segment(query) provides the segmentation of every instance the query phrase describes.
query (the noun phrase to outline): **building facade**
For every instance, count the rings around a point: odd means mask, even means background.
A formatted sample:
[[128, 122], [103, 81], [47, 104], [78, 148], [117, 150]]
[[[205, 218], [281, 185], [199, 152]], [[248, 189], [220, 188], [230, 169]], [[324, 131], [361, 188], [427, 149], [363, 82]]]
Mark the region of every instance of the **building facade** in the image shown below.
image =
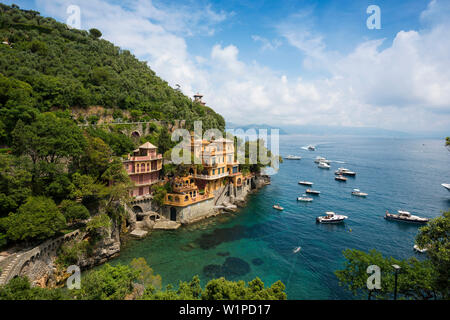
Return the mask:
[[[183, 208], [191, 207], [203, 211], [210, 209], [215, 205], [215, 201], [211, 202], [215, 197], [220, 198], [219, 190], [225, 191], [225, 187], [231, 184], [237, 188], [241, 187], [244, 179], [239, 169], [239, 163], [234, 158], [234, 143], [232, 140], [222, 139], [211, 141], [196, 139], [191, 134], [191, 142], [188, 147], [196, 159], [201, 159], [201, 171], [197, 166], [193, 166], [190, 170], [188, 176], [175, 178], [172, 183], [172, 191], [166, 195], [164, 204], [169, 211], [171, 220], [177, 221], [179, 217], [179, 213], [185, 211]], [[201, 206], [200, 203], [206, 203]]]
[[162, 166], [162, 154], [157, 154], [157, 147], [148, 142], [139, 147], [138, 149], [134, 150], [132, 154], [129, 154], [127, 159], [123, 161], [125, 169], [134, 184], [134, 188], [130, 192], [130, 197], [143, 197], [150, 194], [152, 185], [159, 182], [159, 177]]

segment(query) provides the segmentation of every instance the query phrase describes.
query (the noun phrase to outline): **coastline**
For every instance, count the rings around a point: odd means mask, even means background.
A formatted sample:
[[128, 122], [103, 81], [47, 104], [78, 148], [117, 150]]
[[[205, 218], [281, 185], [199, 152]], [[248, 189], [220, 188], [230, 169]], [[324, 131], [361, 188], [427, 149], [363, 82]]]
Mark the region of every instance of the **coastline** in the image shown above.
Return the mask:
[[[82, 271], [91, 269], [119, 256], [123, 245], [128, 239], [144, 238], [151, 237], [151, 230], [175, 230], [184, 225], [190, 225], [200, 221], [226, 213], [235, 212], [246, 205], [249, 195], [257, 192], [262, 188], [270, 183], [270, 176], [258, 174], [253, 176], [248, 188], [241, 192], [238, 197], [224, 196], [212, 199], [215, 205], [206, 207], [196, 215], [183, 220], [175, 226], [169, 223], [166, 228], [163, 223], [172, 222], [165, 218], [160, 223], [150, 221], [151, 214], [144, 214], [144, 220], [138, 221], [138, 216], [132, 210], [128, 210], [129, 215], [127, 221], [128, 227], [123, 230], [123, 226], [117, 226], [115, 222], [107, 231], [107, 235], [98, 242], [93, 249], [93, 254], [79, 258], [78, 265]], [[84, 240], [86, 233], [78, 229], [70, 233], [44, 242], [37, 246], [16, 252], [0, 261], [2, 267], [0, 275], [0, 286], [16, 276], [27, 276], [33, 286], [46, 287], [60, 287], [70, 275], [59, 268], [56, 263], [58, 251], [63, 244], [72, 243], [78, 243]], [[132, 233], [137, 230], [146, 231], [139, 236]], [[158, 209], [157, 213], [164, 217], [163, 207]], [[223, 189], [217, 195], [224, 195]], [[150, 211], [153, 215], [156, 211]]]

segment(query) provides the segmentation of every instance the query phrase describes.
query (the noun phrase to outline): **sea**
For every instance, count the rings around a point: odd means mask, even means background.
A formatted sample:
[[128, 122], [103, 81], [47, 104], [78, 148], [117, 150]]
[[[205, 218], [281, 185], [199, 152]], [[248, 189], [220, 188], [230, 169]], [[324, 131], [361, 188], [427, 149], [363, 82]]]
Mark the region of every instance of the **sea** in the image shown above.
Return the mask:
[[[366, 251], [375, 249], [386, 255], [402, 260], [413, 256], [423, 260], [423, 255], [412, 250], [419, 226], [411, 224], [384, 220], [385, 211], [407, 210], [416, 215], [431, 218], [437, 217], [450, 208], [450, 192], [440, 185], [450, 182], [450, 150], [446, 149], [444, 139], [386, 138], [334, 136], [281, 135], [280, 140], [280, 155], [285, 156], [290, 154], [302, 156], [302, 160], [284, 160], [277, 172], [273, 172], [271, 184], [250, 196], [246, 206], [235, 213], [228, 213], [171, 231], [153, 231], [144, 239], [127, 241], [118, 257], [108, 263], [115, 264], [129, 264], [133, 258], [144, 257], [156, 274], [162, 275], [163, 286], [190, 280], [195, 275], [199, 276], [203, 285], [213, 278], [223, 276], [227, 279], [249, 281], [258, 277], [268, 286], [280, 279], [285, 285], [288, 299], [354, 299], [353, 295], [340, 285], [334, 272], [344, 267], [343, 250], [350, 248]], [[316, 224], [316, 216], [324, 215], [327, 210], [348, 216], [344, 224], [336, 225]], [[297, 202], [297, 197], [303, 195], [307, 187], [298, 184], [299, 179], [314, 182], [313, 188], [322, 192], [310, 203]], [[347, 182], [334, 181], [334, 171], [340, 167], [345, 167], [357, 173], [354, 178], [349, 177]], [[319, 155], [332, 161], [330, 170], [318, 168], [314, 160]], [[350, 194], [355, 187], [368, 194], [366, 198], [355, 197]], [[271, 208], [275, 204], [280, 204], [285, 210], [279, 211]], [[306, 145], [316, 145], [316, 151], [308, 151]], [[300, 251], [294, 252], [300, 246]]]

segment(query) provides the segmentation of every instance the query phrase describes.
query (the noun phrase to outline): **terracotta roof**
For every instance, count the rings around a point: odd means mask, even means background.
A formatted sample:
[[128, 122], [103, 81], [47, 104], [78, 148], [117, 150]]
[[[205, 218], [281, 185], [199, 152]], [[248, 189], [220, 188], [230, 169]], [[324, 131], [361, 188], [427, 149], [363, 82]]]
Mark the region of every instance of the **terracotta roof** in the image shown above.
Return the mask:
[[139, 145], [139, 149], [154, 149], [158, 148], [149, 142], [146, 142], [146, 143], [140, 146]]

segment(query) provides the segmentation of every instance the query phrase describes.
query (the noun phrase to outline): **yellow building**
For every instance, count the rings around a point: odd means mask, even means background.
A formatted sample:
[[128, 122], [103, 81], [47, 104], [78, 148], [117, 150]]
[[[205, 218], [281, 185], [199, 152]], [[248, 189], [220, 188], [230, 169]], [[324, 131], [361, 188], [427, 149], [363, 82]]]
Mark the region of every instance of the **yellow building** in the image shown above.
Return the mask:
[[191, 169], [189, 176], [176, 179], [172, 185], [173, 192], [166, 195], [165, 204], [173, 206], [187, 206], [205, 200], [213, 198], [215, 191], [230, 183], [237, 187], [241, 186], [243, 182], [243, 177], [239, 169], [239, 163], [234, 158], [234, 142], [224, 138], [212, 141], [196, 139], [191, 134], [191, 151], [196, 159], [201, 159], [203, 170], [199, 172], [195, 166]]
[[242, 181], [242, 176], [239, 170], [239, 163], [234, 158], [234, 141], [222, 138], [214, 141], [199, 140], [195, 140], [192, 135], [191, 142], [192, 151], [197, 159], [201, 159], [202, 161], [203, 170], [200, 172], [194, 169], [193, 175], [199, 188], [203, 189], [207, 192], [213, 192], [217, 190], [222, 186], [228, 183], [230, 180], [237, 185], [237, 183]]

